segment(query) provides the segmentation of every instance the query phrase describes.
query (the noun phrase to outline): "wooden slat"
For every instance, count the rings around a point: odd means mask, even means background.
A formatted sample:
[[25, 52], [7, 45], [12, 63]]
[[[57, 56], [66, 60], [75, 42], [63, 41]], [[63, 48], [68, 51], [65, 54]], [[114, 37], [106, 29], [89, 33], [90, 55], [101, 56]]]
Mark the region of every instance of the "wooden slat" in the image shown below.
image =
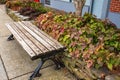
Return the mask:
[[16, 32], [12, 27], [12, 26], [6, 23], [7, 24], [5, 24], [15, 37], [17, 40], [26, 51], [30, 56], [31, 58], [35, 56], [36, 56], [36, 53], [35, 55], [33, 51], [23, 40]]
[[[47, 37], [45, 36], [37, 30], [32, 26], [28, 24], [24, 24], [23, 22], [23, 24], [34, 32], [38, 35], [45, 41], [56, 49], [60, 48], [60, 46], [59, 46], [52, 41]], [[29, 26], [31, 27], [28, 27]]]
[[44, 35], [41, 31], [42, 30], [39, 30], [36, 26], [32, 26], [34, 25], [27, 22], [25, 23], [26, 22], [21, 22], [24, 24], [33, 31], [41, 37], [48, 43], [56, 49], [62, 48], [59, 46], [59, 45], [52, 41], [49, 37]]
[[31, 35], [25, 30], [22, 26], [15, 22], [14, 24], [17, 25], [17, 26], [21, 31], [23, 33], [27, 36], [29, 40], [31, 40], [34, 44], [35, 45], [41, 50], [41, 53], [36, 54], [38, 55], [42, 53], [48, 52], [50, 50], [48, 50], [41, 44]]
[[40, 36], [42, 36], [45, 40], [46, 38], [47, 43], [49, 41], [51, 42], [51, 46], [52, 44], [56, 49], [60, 48], [64, 48], [65, 47], [61, 45], [58, 41], [54, 39], [44, 32], [42, 31], [30, 22], [28, 21], [22, 21], [22, 23], [23, 23], [28, 27], [31, 29]]
[[[64, 46], [60, 44], [57, 40], [54, 39], [43, 31], [38, 28], [29, 21], [25, 21], [28, 23], [32, 26], [34, 26], [35, 30], [36, 29], [41, 33], [47, 37], [53, 42], [62, 48], [64, 47]], [[25, 22], [24, 20], [23, 22]]]
[[50, 50], [48, 51], [52, 51], [55, 50], [52, 46], [45, 41], [35, 33], [27, 27], [21, 23], [19, 21], [18, 23], [26, 30], [33, 36], [35, 37], [33, 38], [35, 38], [41, 43], [48, 49]]
[[36, 54], [38, 54], [42, 53], [39, 48], [34, 45], [30, 39], [29, 41], [29, 37], [28, 39], [22, 31], [21, 33], [21, 29], [17, 27], [19, 27], [19, 25], [16, 25], [13, 23], [10, 24], [12, 27], [16, 32], [26, 43]]

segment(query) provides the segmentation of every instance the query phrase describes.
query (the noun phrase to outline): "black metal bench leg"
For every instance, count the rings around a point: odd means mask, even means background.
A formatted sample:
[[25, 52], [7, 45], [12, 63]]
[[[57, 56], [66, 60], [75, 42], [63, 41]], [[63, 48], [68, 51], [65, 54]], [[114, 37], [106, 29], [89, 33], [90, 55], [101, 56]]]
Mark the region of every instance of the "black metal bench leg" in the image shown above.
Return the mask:
[[43, 60], [41, 60], [38, 66], [30, 77], [29, 80], [33, 80], [33, 78], [41, 75], [39, 72], [41, 68], [45, 61]]
[[38, 66], [32, 74], [29, 79], [30, 80], [32, 80], [36, 77], [41, 75], [39, 72], [42, 66], [45, 62], [45, 61], [50, 60], [51, 60], [55, 63], [56, 67], [55, 69], [57, 70], [61, 68], [62, 67], [60, 63], [54, 58], [42, 58]]
[[11, 34], [7, 39], [7, 41], [14, 40], [13, 34]]
[[57, 61], [58, 60], [52, 59], [51, 59], [54, 63], [56, 65], [55, 69], [57, 70], [61, 68], [61, 67]]

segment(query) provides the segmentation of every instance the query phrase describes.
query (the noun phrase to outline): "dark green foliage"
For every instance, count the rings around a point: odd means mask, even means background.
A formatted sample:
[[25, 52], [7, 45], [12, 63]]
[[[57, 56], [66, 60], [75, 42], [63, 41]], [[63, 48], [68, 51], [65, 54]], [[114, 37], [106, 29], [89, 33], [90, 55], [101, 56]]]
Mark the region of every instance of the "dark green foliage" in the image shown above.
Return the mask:
[[97, 19], [96, 17], [89, 14], [86, 14], [82, 17], [75, 16], [74, 14], [67, 14], [63, 15], [59, 14], [55, 14], [51, 12], [48, 12], [50, 13], [40, 15], [36, 20], [37, 25], [38, 23], [39, 28], [43, 30], [49, 34], [54, 38], [59, 41], [68, 48], [65, 54], [64, 55], [72, 58], [81, 60], [85, 62], [87, 67], [94, 67], [99, 68], [105, 66], [106, 66], [111, 70], [115, 68], [120, 66], [120, 30], [116, 28], [116, 26], [108, 20], [107, 19], [102, 21], [102, 20]]
[[31, 18], [29, 19], [34, 19], [35, 18], [39, 15], [45, 13], [49, 11], [49, 9], [44, 7], [42, 4], [34, 2], [35, 1], [9, 1], [6, 3], [6, 7], [11, 9], [14, 10], [18, 11], [21, 15], [28, 16]]
[[6, 2], [6, 0], [0, 0], [0, 4], [5, 4]]

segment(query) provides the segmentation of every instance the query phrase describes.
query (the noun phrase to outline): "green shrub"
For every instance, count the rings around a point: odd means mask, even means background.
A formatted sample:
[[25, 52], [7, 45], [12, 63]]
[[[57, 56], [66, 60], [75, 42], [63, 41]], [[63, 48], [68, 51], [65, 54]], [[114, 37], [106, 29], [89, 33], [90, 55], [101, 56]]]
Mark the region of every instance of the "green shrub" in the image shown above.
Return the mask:
[[5, 4], [6, 2], [6, 0], [0, 0], [0, 4]]
[[113, 70], [119, 67], [120, 65], [120, 30], [112, 23], [108, 20], [100, 20], [96, 18], [96, 17], [89, 14], [86, 14], [82, 17], [75, 16], [74, 14], [67, 14], [63, 15], [59, 14], [55, 14], [50, 12], [49, 13], [41, 15], [36, 19], [37, 24], [39, 27], [39, 28], [43, 30], [67, 47], [67, 50], [65, 54], [63, 55], [74, 59], [76, 59], [85, 62], [86, 66], [89, 68], [93, 67], [98, 69], [99, 68], [105, 66], [109, 68], [107, 69]]

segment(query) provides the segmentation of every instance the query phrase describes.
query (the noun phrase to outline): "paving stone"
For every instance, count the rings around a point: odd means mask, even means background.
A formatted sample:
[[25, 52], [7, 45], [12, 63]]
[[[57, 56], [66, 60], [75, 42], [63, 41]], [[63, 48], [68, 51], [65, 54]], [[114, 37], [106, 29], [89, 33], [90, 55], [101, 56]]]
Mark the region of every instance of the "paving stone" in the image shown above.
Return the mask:
[[28, 80], [30, 75], [32, 74], [30, 73], [26, 74], [15, 78], [13, 79], [10, 80]]
[[109, 75], [105, 77], [105, 80], [120, 80], [120, 75], [115, 74], [117, 75], [115, 75], [114, 73], [113, 75]]
[[[38, 64], [40, 60], [39, 59], [34, 61], [31, 60], [29, 56], [25, 51], [19, 44], [16, 40], [10, 41], [5, 40], [7, 39], [7, 37], [3, 37], [1, 38], [0, 36], [0, 53], [3, 59], [5, 66], [6, 69], [8, 74], [9, 78], [10, 79], [15, 77], [29, 72], [34, 71], [34, 70]], [[52, 62], [48, 61], [43, 65], [43, 67], [53, 64]]]
[[1, 7], [0, 9], [0, 36], [6, 36], [12, 34], [10, 32], [5, 25], [5, 23], [12, 22], [13, 21], [7, 14], [3, 13], [1, 13], [2, 11]]
[[53, 69], [56, 67], [54, 66], [50, 67], [49, 67], [41, 70], [42, 76], [38, 79], [41, 80], [76, 80], [74, 76], [72, 75], [70, 74], [72, 73], [68, 72], [69, 71], [65, 68], [59, 69], [61, 70], [57, 70]]
[[4, 12], [6, 12], [5, 6], [6, 5], [2, 4], [0, 5], [0, 9]]
[[[0, 15], [1, 20], [5, 21], [4, 20], [4, 19], [7, 20], [8, 18], [11, 22], [12, 19], [8, 16], [4, 10], [0, 8], [0, 13], [1, 17]], [[0, 4], [0, 6], [1, 6], [1, 5]]]
[[[54, 67], [55, 67], [53, 64], [53, 66], [42, 69], [41, 72], [42, 75], [39, 77], [37, 77], [33, 80], [76, 80], [74, 76], [69, 73], [65, 68], [59, 70], [55, 70]], [[26, 80], [30, 78], [28, 77], [32, 74], [30, 73], [25, 75], [24, 75], [20, 77], [13, 79], [11, 80]]]
[[7, 27], [4, 26], [6, 25], [1, 25], [1, 22], [0, 24], [0, 37], [7, 36], [9, 36], [11, 34], [9, 30], [8, 31]]
[[7, 78], [4, 67], [3, 66], [1, 59], [1, 56], [0, 59], [0, 73], [1, 71], [0, 76], [0, 80], [7, 80]]

